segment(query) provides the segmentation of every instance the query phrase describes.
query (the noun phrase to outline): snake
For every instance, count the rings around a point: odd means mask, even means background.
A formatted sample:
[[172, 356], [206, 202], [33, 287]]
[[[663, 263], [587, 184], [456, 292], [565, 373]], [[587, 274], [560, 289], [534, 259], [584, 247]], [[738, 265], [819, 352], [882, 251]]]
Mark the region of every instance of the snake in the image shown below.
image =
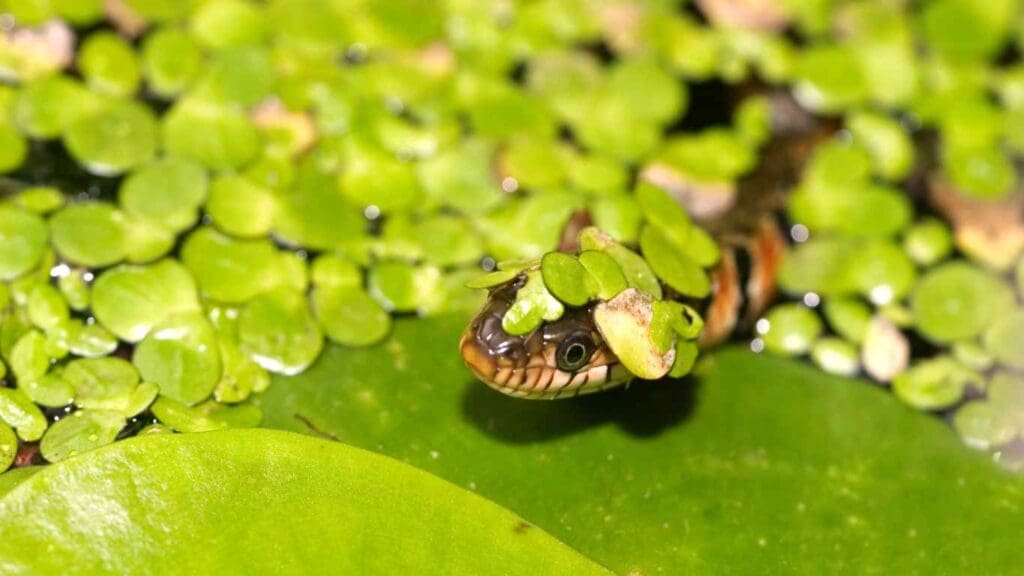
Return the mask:
[[[749, 328], [773, 301], [777, 274], [787, 243], [781, 231], [781, 212], [785, 202], [784, 192], [796, 179], [813, 146], [812, 142], [833, 133], [830, 126], [812, 125], [788, 131], [776, 128], [758, 167], [738, 184], [736, 200], [727, 208], [704, 219], [693, 218], [714, 236], [721, 250], [721, 259], [711, 271], [712, 294], [696, 304], [706, 322], [698, 342], [700, 349], [707, 349]], [[599, 392], [625, 385], [634, 379], [612, 351], [594, 319], [595, 302], [568, 310], [557, 320], [545, 322], [528, 334], [512, 335], [503, 330], [502, 319], [527, 280], [523, 273], [490, 290], [485, 303], [463, 332], [459, 345], [462, 359], [472, 374], [486, 385], [506, 395], [527, 399], [552, 399], [567, 398]], [[577, 249], [570, 238], [581, 226], [575, 217], [566, 225], [559, 251], [571, 252]], [[693, 215], [693, 191], [671, 191], [683, 206]], [[589, 219], [586, 211], [579, 215], [585, 224]]]

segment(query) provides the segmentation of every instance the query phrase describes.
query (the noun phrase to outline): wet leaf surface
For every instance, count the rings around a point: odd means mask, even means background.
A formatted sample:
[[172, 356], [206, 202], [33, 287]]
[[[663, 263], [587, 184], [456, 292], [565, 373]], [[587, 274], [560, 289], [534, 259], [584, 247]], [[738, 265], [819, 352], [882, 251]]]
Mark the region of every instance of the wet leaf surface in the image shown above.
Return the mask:
[[949, 572], [1000, 573], [1017, 569], [1024, 483], [962, 446], [954, 432], [938, 419], [906, 408], [889, 393], [859, 381], [823, 375], [811, 366], [730, 349], [715, 354], [706, 375], [692, 380], [636, 383], [629, 388], [566, 401], [542, 402], [507, 398], [474, 381], [454, 352], [464, 318], [399, 321], [391, 341], [370, 349], [328, 348], [319, 363], [300, 377], [278, 378], [263, 400], [264, 425], [326, 435], [407, 461], [505, 505], [620, 574], [694, 573]]
[[48, 468], [24, 480], [0, 502], [0, 564], [6, 573], [63, 574], [130, 573], [167, 574], [195, 573], [296, 574], [317, 573], [442, 574], [446, 575], [503, 574], [607, 574], [604, 570], [506, 510], [468, 492], [401, 463], [340, 444], [281, 432], [248, 430], [186, 435], [150, 434]]

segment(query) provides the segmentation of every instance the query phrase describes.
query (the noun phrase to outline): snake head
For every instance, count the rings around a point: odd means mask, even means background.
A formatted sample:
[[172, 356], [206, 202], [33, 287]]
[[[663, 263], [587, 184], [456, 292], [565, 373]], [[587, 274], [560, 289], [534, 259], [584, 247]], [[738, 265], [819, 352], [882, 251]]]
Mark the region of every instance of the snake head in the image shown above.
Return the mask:
[[523, 286], [524, 279], [520, 277], [492, 290], [485, 306], [469, 325], [460, 342], [460, 351], [466, 364], [478, 379], [500, 392], [522, 398], [553, 399], [595, 392], [622, 384], [632, 377], [605, 342], [594, 322], [592, 306], [567, 310], [558, 320], [543, 323], [530, 333], [519, 335], [508, 334], [502, 327], [503, 317], [515, 300], [517, 291]]

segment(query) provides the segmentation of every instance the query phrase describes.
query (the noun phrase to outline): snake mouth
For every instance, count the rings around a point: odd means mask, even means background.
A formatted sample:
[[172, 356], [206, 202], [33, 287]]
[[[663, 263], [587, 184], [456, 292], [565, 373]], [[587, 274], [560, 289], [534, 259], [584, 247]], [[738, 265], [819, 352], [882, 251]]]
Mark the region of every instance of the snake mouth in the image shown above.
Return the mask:
[[[542, 343], [538, 333], [516, 338], [522, 346], [507, 346], [508, 354], [496, 354], [481, 342], [479, 322], [473, 322], [460, 339], [460, 351], [465, 364], [477, 378], [495, 390], [514, 397], [534, 399], [552, 399], [572, 397], [602, 391], [625, 383], [631, 376], [611, 351], [604, 347], [597, 350], [586, 365], [575, 371], [560, 370], [555, 359], [557, 343]], [[524, 349], [532, 352], [524, 354]]]

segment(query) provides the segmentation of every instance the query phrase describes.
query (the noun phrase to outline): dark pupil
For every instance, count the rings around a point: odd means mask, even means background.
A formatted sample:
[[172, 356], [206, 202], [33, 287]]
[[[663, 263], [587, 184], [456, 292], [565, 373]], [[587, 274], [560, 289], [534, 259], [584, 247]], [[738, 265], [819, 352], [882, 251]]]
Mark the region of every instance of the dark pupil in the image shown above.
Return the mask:
[[574, 343], [570, 345], [565, 354], [566, 361], [570, 364], [576, 364], [583, 360], [586, 352], [585, 347], [579, 343]]

